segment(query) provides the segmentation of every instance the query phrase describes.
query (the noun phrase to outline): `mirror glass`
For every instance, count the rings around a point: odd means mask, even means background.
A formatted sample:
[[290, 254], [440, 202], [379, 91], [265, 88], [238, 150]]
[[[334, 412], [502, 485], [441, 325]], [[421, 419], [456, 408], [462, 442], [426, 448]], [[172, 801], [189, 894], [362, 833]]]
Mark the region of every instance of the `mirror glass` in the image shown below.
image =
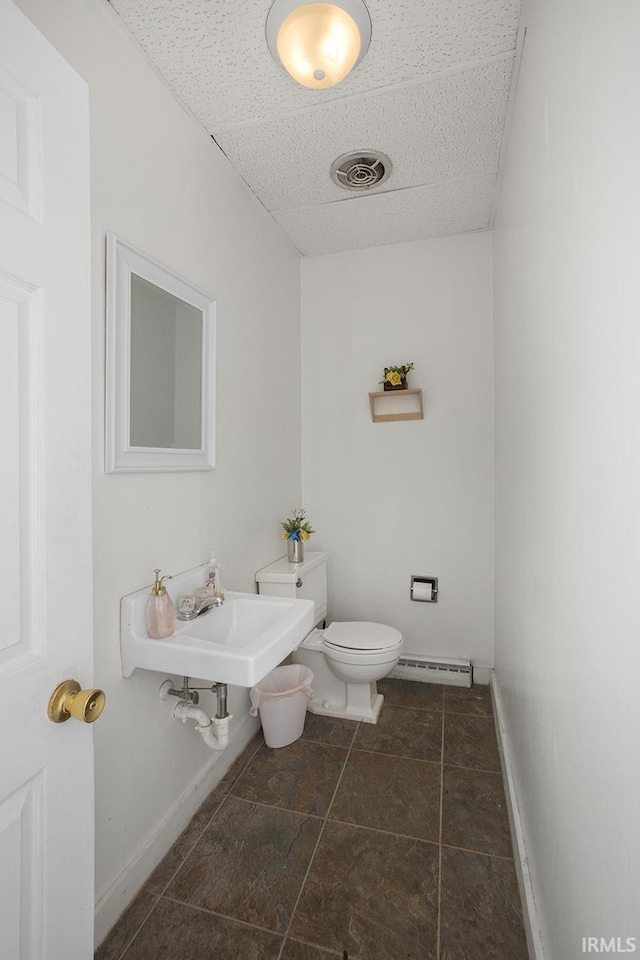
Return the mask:
[[202, 311], [144, 279], [131, 273], [131, 352], [130, 375], [130, 438], [132, 446], [195, 449], [200, 448], [201, 426], [201, 389]]
[[126, 471], [211, 469], [214, 464], [213, 451], [215, 351], [215, 303], [213, 299], [113, 235], [107, 237], [107, 401], [106, 472]]

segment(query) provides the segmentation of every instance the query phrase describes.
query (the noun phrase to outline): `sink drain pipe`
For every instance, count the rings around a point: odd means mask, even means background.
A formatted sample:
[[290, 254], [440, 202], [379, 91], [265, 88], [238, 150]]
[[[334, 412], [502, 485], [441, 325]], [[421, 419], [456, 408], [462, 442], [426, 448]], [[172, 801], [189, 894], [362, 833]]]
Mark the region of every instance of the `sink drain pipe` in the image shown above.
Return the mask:
[[174, 690], [172, 681], [168, 680], [163, 683], [160, 689], [160, 698], [165, 700], [170, 696], [180, 697], [173, 710], [173, 717], [185, 723], [188, 719], [194, 721], [196, 725], [195, 730], [200, 733], [207, 747], [216, 750], [224, 750], [228, 746], [230, 721], [233, 716], [227, 712], [227, 684], [216, 683], [211, 689], [215, 689], [217, 697], [217, 708], [216, 717], [210, 718], [204, 709], [197, 706], [192, 702], [186, 702], [187, 699], [197, 702], [197, 694], [192, 693], [188, 682], [186, 677], [183, 691]]
[[202, 708], [181, 701], [175, 704], [173, 712], [174, 718], [182, 721], [193, 720], [196, 724], [195, 730], [200, 733], [207, 747], [216, 750], [224, 750], [229, 744], [229, 723], [232, 715], [228, 714], [222, 718], [210, 718]]
[[217, 683], [215, 685], [215, 689], [217, 700], [217, 704], [216, 719], [224, 719], [227, 715], [227, 683]]

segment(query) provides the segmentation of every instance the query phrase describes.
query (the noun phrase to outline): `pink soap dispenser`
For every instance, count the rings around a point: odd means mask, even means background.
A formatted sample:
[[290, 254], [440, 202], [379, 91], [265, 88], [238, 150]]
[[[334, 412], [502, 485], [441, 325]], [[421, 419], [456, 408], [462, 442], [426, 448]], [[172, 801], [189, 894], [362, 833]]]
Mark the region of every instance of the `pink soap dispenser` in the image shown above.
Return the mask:
[[172, 579], [168, 576], [160, 577], [160, 569], [154, 569], [155, 579], [146, 607], [146, 621], [148, 638], [161, 639], [171, 636], [174, 631], [175, 616], [173, 602], [162, 582], [165, 579]]

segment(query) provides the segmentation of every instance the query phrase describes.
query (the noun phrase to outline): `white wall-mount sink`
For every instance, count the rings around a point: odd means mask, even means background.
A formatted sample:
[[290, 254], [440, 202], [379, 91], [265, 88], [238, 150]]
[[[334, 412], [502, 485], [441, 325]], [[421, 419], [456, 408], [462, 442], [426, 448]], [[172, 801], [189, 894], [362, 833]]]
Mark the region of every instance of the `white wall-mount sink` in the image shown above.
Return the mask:
[[[162, 640], [147, 638], [145, 609], [152, 585], [121, 598], [121, 648], [123, 675], [128, 678], [137, 668], [247, 687], [255, 685], [296, 648], [314, 625], [314, 601], [264, 596], [255, 594], [226, 591], [224, 606], [212, 608], [190, 622], [176, 621], [174, 635]], [[165, 583], [174, 602], [179, 596], [195, 594], [206, 580], [207, 564], [178, 575]]]

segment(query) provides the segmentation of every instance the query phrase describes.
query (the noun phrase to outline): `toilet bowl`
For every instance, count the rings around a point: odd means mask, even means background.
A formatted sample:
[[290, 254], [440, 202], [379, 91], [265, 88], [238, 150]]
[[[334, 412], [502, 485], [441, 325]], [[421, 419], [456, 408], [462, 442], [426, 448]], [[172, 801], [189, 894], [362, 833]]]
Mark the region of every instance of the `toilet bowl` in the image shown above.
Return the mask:
[[258, 571], [256, 578], [261, 594], [312, 598], [316, 605], [316, 625], [292, 655], [293, 661], [309, 667], [313, 673], [313, 697], [306, 709], [316, 714], [373, 723], [377, 721], [384, 699], [377, 691], [376, 682], [389, 674], [398, 662], [403, 644], [403, 637], [396, 628], [375, 622], [359, 621], [335, 621], [323, 628], [327, 609], [326, 570], [327, 556], [323, 553], [310, 553], [302, 564], [290, 564], [284, 559]]
[[308, 710], [316, 714], [375, 723], [379, 715], [384, 699], [377, 691], [376, 682], [389, 674], [398, 662], [403, 644], [402, 635], [394, 628], [374, 622], [332, 622], [326, 630], [315, 629], [293, 653], [293, 661], [309, 666], [314, 673], [313, 698], [308, 705]]

